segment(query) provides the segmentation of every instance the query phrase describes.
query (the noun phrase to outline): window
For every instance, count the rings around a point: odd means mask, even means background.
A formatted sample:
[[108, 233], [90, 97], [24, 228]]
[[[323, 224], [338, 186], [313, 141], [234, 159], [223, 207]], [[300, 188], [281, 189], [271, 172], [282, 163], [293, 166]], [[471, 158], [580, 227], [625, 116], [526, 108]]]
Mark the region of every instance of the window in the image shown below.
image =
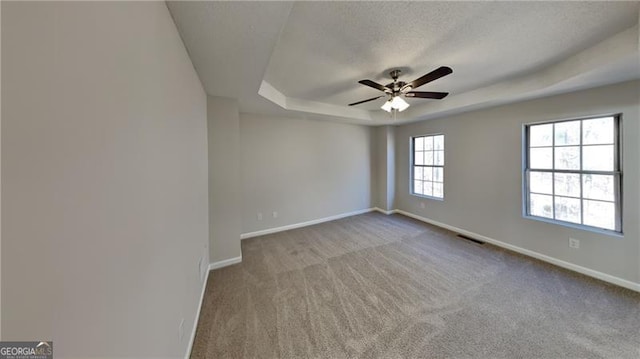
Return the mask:
[[412, 162], [412, 193], [418, 195], [442, 199], [444, 196], [444, 190], [443, 186], [444, 180], [444, 135], [426, 135], [428, 136], [412, 137], [412, 149], [413, 153]]
[[559, 222], [612, 231], [621, 232], [622, 228], [621, 211], [621, 200], [620, 142], [619, 138], [620, 116], [601, 117], [525, 125], [526, 150], [525, 179], [525, 215]]

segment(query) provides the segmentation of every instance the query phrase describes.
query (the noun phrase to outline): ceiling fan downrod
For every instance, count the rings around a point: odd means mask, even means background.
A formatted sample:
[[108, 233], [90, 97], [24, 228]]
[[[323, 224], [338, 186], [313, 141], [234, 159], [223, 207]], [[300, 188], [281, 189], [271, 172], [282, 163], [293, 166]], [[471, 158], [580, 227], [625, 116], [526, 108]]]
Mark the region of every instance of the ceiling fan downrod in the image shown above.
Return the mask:
[[401, 70], [399, 69], [395, 69], [397, 70], [392, 70], [389, 74], [394, 81], [395, 83], [399, 77], [401, 73]]

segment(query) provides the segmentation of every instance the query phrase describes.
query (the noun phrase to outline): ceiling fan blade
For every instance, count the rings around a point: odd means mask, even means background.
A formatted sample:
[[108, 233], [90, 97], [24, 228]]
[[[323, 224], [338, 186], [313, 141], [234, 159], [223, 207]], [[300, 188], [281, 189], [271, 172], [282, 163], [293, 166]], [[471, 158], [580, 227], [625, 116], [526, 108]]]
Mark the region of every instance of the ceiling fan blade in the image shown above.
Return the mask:
[[372, 98], [357, 102], [349, 104], [348, 106], [352, 106], [364, 103], [378, 99], [385, 96], [380, 96]]
[[445, 92], [428, 92], [414, 91], [410, 91], [412, 92], [408, 92], [404, 95], [407, 97], [414, 98], [412, 97], [418, 98], [439, 99], [446, 97], [449, 93]]
[[389, 91], [389, 89], [382, 85], [370, 80], [366, 79], [358, 81], [359, 83], [373, 88], [381, 91], [385, 92]]
[[407, 84], [405, 87], [411, 87], [413, 90], [425, 84], [433, 81], [452, 73], [453, 71], [452, 69], [446, 66], [443, 66], [417, 79], [412, 82]]

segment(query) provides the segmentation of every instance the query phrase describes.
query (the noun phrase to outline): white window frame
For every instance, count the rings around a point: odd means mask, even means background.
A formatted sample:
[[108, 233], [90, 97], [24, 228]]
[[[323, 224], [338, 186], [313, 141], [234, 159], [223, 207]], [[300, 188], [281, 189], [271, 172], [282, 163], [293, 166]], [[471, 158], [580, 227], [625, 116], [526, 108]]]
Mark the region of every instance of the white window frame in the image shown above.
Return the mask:
[[[622, 172], [622, 113], [556, 120], [523, 124], [523, 216], [526, 218], [570, 227], [595, 232], [617, 236], [622, 236], [623, 232], [622, 205], [622, 189], [623, 185]], [[584, 198], [582, 180], [580, 180], [581, 223], [575, 223], [552, 218], [543, 217], [530, 214], [530, 199], [529, 174], [532, 170], [530, 166], [530, 158], [529, 131], [531, 126], [567, 122], [572, 121], [580, 121], [581, 130], [579, 148], [580, 146], [580, 163], [581, 165], [579, 170], [561, 170], [555, 169], [555, 156], [553, 158], [553, 169], [532, 169], [536, 172], [584, 174], [595, 174], [612, 175], [614, 179], [615, 230], [584, 224], [584, 200], [589, 198]], [[606, 117], [614, 117], [614, 165], [612, 171], [601, 171], [585, 170], [582, 168], [583, 160], [582, 156], [584, 147], [589, 145], [582, 144], [582, 123], [586, 120], [596, 119]], [[555, 138], [555, 126], [552, 138], [552, 148], [556, 149]], [[555, 189], [552, 195], [554, 205], [556, 196]], [[555, 204], [553, 209], [555, 218]], [[555, 154], [555, 149], [551, 152]], [[554, 182], [552, 179], [552, 186]]]
[[[445, 153], [445, 142], [444, 137], [446, 136], [442, 133], [435, 133], [431, 134], [427, 134], [410, 137], [410, 188], [410, 194], [416, 196], [424, 198], [429, 199], [444, 201], [445, 192], [444, 179], [444, 170], [446, 158]], [[443, 165], [416, 165], [414, 157], [415, 157], [415, 140], [418, 138], [436, 137], [437, 136], [443, 136], [443, 146], [442, 150], [443, 156]], [[442, 183], [442, 197], [435, 196], [431, 195], [427, 195], [415, 192], [414, 185], [414, 173], [415, 167], [430, 168], [442, 168], [442, 182], [436, 181], [430, 181], [436, 183]]]

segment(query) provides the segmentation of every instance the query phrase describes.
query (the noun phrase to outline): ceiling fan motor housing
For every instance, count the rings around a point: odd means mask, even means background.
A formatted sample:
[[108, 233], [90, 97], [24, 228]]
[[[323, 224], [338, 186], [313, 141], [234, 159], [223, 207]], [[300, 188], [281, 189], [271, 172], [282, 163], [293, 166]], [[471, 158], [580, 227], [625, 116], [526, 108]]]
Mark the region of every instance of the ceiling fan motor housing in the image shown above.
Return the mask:
[[406, 84], [406, 83], [402, 81], [398, 81], [398, 79], [401, 73], [401, 69], [397, 69], [395, 70], [394, 70], [389, 73], [390, 77], [394, 80], [392, 83], [386, 85], [386, 87], [392, 90], [392, 95], [395, 96], [399, 95], [403, 89], [403, 88]]

